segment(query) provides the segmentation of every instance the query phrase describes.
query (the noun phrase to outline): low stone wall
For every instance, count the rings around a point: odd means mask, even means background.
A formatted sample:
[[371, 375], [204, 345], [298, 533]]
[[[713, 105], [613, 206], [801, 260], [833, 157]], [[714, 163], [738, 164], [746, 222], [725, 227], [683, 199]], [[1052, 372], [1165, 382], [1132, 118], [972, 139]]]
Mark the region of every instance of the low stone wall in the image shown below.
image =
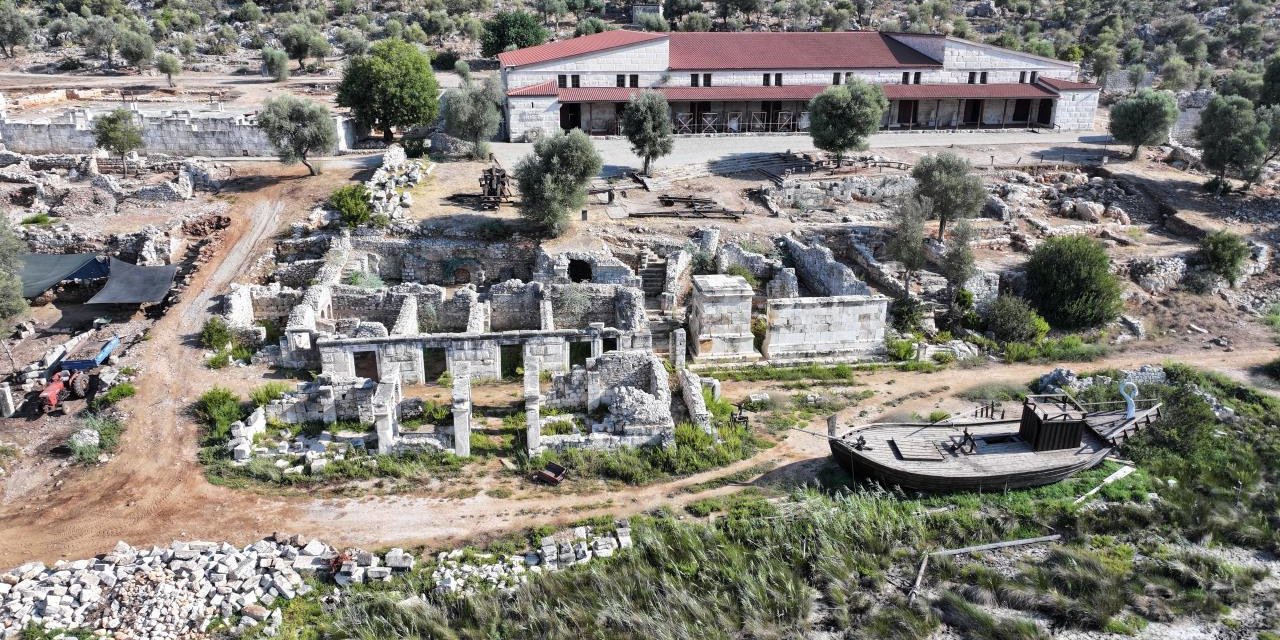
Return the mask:
[[884, 334], [889, 298], [882, 296], [839, 296], [780, 299], [768, 300], [768, 317], [769, 327], [762, 347], [766, 358], [845, 358], [869, 356], [884, 350]]
[[709, 434], [715, 435], [711, 415], [702, 392], [702, 383], [699, 376], [688, 369], [679, 369], [678, 374], [683, 400], [691, 422]]
[[817, 244], [808, 245], [791, 236], [783, 236], [783, 246], [793, 260], [800, 283], [817, 294], [825, 296], [868, 295], [872, 293], [866, 283], [859, 279], [852, 269], [836, 260], [831, 250], [824, 246]]

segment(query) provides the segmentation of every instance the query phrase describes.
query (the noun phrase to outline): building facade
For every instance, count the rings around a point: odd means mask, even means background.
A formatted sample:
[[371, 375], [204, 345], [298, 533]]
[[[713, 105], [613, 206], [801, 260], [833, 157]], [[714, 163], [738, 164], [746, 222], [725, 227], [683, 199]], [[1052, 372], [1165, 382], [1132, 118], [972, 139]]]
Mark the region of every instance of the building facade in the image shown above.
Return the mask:
[[1079, 65], [941, 35], [870, 32], [688, 32], [658, 33], [615, 30], [502, 53], [498, 55], [507, 92], [506, 113], [509, 140], [522, 141], [577, 127], [592, 135], [615, 135], [628, 98], [646, 89], [662, 92], [669, 101], [675, 134], [793, 133], [808, 130], [808, 101], [828, 87], [859, 79], [881, 85], [890, 103], [882, 128], [889, 130], [982, 128], [1092, 129], [1099, 88], [1079, 81]]

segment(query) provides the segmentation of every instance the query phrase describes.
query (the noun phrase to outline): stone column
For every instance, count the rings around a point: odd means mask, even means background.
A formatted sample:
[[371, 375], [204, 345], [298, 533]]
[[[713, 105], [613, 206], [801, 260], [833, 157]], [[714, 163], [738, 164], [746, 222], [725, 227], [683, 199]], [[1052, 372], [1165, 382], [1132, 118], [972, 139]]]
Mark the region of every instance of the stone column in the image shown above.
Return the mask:
[[0, 385], [0, 417], [7, 418], [12, 416], [16, 411], [16, 406], [11, 391], [10, 383], [4, 383]]
[[540, 439], [541, 432], [540, 409], [541, 396], [540, 391], [540, 373], [538, 364], [526, 361], [524, 377], [524, 394], [526, 407], [526, 436], [527, 452], [530, 457], [537, 455], [541, 448]]
[[591, 340], [591, 349], [590, 358], [598, 358], [603, 352], [603, 337], [602, 332], [604, 328], [604, 323], [590, 323], [588, 330]]
[[673, 328], [669, 335], [669, 348], [670, 354], [674, 367], [678, 370], [685, 368], [687, 354], [686, 333], [685, 328]]
[[465, 458], [470, 456], [471, 414], [471, 382], [469, 373], [464, 370], [454, 377], [452, 389], [452, 400], [454, 451], [455, 455]]

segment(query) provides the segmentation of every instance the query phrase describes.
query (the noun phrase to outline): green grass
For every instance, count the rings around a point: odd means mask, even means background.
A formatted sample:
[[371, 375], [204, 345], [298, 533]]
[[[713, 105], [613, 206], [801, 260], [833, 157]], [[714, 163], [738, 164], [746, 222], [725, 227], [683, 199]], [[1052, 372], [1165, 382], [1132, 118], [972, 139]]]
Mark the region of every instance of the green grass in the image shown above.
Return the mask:
[[273, 400], [280, 398], [291, 389], [290, 385], [276, 381], [270, 381], [254, 389], [250, 393], [250, 399], [254, 406], [265, 406]]
[[775, 382], [798, 381], [807, 381], [845, 383], [852, 383], [855, 378], [855, 368], [847, 363], [836, 365], [808, 365], [790, 366], [752, 365], [748, 367], [715, 369], [706, 371], [704, 375], [724, 381], [755, 382], [770, 381]]
[[1280, 333], [1280, 302], [1272, 304], [1272, 305], [1264, 316], [1262, 321], [1278, 333]]
[[52, 224], [52, 218], [46, 214], [33, 214], [35, 215], [28, 216], [22, 219], [21, 224], [26, 225], [48, 225]]
[[958, 393], [957, 397], [972, 402], [997, 401], [1022, 401], [1029, 393], [1028, 387], [999, 383], [986, 383]]
[[124, 382], [112, 387], [106, 392], [95, 397], [93, 401], [93, 407], [97, 410], [105, 409], [113, 406], [123, 400], [136, 395], [137, 389], [132, 383]]
[[1108, 351], [1106, 345], [1099, 342], [1087, 342], [1079, 336], [1070, 335], [1059, 338], [1046, 339], [1038, 343], [1005, 343], [1005, 360], [1010, 363], [1019, 362], [1050, 362], [1091, 361], [1105, 356]]

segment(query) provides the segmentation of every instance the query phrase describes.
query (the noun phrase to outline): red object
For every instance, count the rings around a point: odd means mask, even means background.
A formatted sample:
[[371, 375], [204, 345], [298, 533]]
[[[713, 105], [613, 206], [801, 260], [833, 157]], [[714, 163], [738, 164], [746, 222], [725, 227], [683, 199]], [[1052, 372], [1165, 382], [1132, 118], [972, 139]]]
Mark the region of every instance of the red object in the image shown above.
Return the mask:
[[608, 50], [666, 38], [668, 34], [623, 30], [613, 30], [501, 53], [497, 56], [502, 66], [520, 66], [534, 64]]
[[[679, 32], [670, 34], [669, 69], [673, 71], [686, 70], [712, 71], [723, 70], [783, 70], [816, 69], [836, 71], [893, 68], [940, 68], [942, 63], [902, 43], [890, 35], [872, 31], [849, 31], [845, 32]], [[925, 34], [910, 34], [914, 38], [944, 38]]]
[[566, 468], [558, 464], [550, 462], [546, 464], [545, 468], [536, 474], [535, 478], [552, 485], [559, 485], [564, 479], [567, 472]]

